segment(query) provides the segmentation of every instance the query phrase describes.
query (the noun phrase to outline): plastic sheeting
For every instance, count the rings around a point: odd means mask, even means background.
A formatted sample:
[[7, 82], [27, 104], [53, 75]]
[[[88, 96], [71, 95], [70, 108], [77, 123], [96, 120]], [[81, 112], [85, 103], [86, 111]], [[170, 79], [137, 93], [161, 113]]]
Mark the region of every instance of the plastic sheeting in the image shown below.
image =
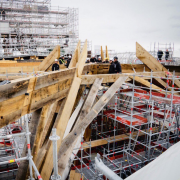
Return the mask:
[[153, 161], [133, 174], [124, 180], [179, 180], [180, 178], [180, 142], [178, 142], [167, 150]]

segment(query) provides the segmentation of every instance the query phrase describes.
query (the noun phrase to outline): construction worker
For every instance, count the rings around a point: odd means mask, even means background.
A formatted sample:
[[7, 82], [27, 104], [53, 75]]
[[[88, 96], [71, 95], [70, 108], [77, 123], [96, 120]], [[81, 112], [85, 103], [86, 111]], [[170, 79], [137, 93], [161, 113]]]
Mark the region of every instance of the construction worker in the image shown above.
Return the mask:
[[168, 60], [169, 56], [169, 53], [168, 48], [165, 53], [165, 60]]
[[119, 64], [118, 57], [115, 56], [114, 59], [114, 69], [115, 73], [121, 73], [122, 72], [120, 62]]
[[6, 14], [4, 10], [2, 12], [2, 20], [5, 20], [5, 16]]
[[67, 63], [66, 64], [67, 69], [68, 68], [71, 60], [71, 56], [68, 56]]
[[92, 59], [91, 57], [90, 62], [95, 63], [97, 60], [94, 55], [93, 57], [92, 55]]
[[109, 70], [109, 74], [111, 74], [115, 73], [114, 64], [112, 57], [109, 61], [110, 65]]
[[163, 51], [162, 50], [158, 50], [157, 55], [158, 56], [158, 60], [161, 60], [163, 55]]
[[101, 55], [100, 57], [99, 55], [97, 62], [98, 63], [102, 63]]
[[64, 57], [63, 55], [59, 60], [60, 65], [61, 64], [65, 64]]
[[60, 69], [59, 66], [58, 61], [59, 60], [55, 59], [55, 62], [52, 66], [52, 71], [56, 71]]
[[109, 61], [107, 57], [106, 56], [105, 61], [102, 62], [104, 63], [109, 63]]
[[86, 61], [86, 63], [90, 63], [90, 58], [87, 58]]

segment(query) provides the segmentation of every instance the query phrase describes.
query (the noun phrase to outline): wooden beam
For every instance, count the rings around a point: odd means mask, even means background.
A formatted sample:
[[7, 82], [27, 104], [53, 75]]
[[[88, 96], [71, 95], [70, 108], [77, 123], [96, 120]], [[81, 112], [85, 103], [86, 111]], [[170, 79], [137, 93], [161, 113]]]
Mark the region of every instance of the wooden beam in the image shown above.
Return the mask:
[[37, 125], [38, 125], [37, 127], [37, 131], [35, 139], [34, 144], [32, 151], [32, 154], [34, 162], [35, 162], [38, 152], [41, 146], [40, 147], [43, 135], [43, 130], [45, 126], [45, 124], [46, 118], [48, 114], [48, 112], [50, 109], [50, 105], [47, 105], [43, 107], [42, 110], [39, 122]]
[[[100, 86], [101, 86], [102, 80], [102, 79], [97, 78], [94, 83], [90, 90], [88, 95], [84, 103], [84, 105], [79, 116], [74, 128], [77, 128], [84, 118], [88, 113], [91, 109], [97, 94]], [[69, 171], [67, 170], [66, 169], [67, 169], [69, 159], [73, 151], [74, 146], [76, 143], [76, 141], [74, 141], [73, 145], [69, 148], [65, 155], [61, 156], [61, 159], [59, 159], [58, 167], [59, 166], [58, 172], [59, 172], [62, 177], [63, 175], [63, 179], [67, 179], [66, 178], [64, 174], [64, 171], [66, 170], [67, 171], [65, 172]], [[68, 175], [66, 174], [68, 173], [65, 174]]]
[[[28, 76], [30, 77], [22, 78], [12, 81], [10, 82], [12, 83], [1, 86], [0, 91], [0, 102], [10, 98], [17, 97], [17, 96], [25, 94], [27, 91], [28, 86], [29, 84], [29, 80], [34, 77], [32, 76]], [[76, 69], [74, 67], [73, 69], [63, 70], [59, 72], [47, 72], [39, 76], [35, 76], [37, 77], [36, 87], [35, 85], [35, 90], [37, 90], [44, 87], [52, 85], [64, 80], [69, 79], [73, 79]]]
[[54, 63], [55, 59], [58, 59], [60, 56], [60, 47], [58, 44], [54, 49], [42, 62], [38, 67], [38, 70], [41, 71], [47, 71], [45, 70], [49, 68], [48, 67]]
[[69, 65], [69, 69], [70, 68], [76, 67], [76, 65], [78, 61], [78, 60], [80, 57], [80, 50], [81, 42], [79, 39], [79, 41], [74, 52], [73, 56]]
[[[87, 40], [86, 40], [83, 47], [80, 57], [77, 64], [77, 70], [67, 97], [66, 100], [66, 101], [60, 116], [58, 117], [57, 118], [57, 122], [55, 127], [57, 128], [57, 135], [61, 137], [59, 141], [57, 143], [57, 149], [59, 150], [62, 140], [64, 136], [65, 131], [73, 108], [78, 91], [79, 88], [81, 83], [81, 78], [80, 78], [83, 71], [84, 66], [87, 56]], [[52, 151], [53, 149], [52, 144], [51, 142], [48, 150], [47, 155], [43, 164], [42, 167], [41, 175], [43, 179], [48, 177], [49, 178], [51, 174], [53, 166], [53, 162], [52, 160], [53, 156]]]
[[105, 60], [103, 49], [101, 45], [101, 57], [102, 61], [106, 61]]
[[[33, 91], [32, 96], [32, 100], [30, 108], [31, 113], [32, 112], [50, 103], [52, 103], [58, 100], [59, 99], [63, 99], [67, 94], [72, 83], [72, 79], [68, 79], [47, 87], [46, 87]], [[1, 111], [0, 127], [2, 127], [18, 119], [27, 112], [23, 111], [23, 106], [25, 98], [26, 98], [25, 95], [26, 94], [18, 96], [17, 97], [9, 99], [5, 101], [0, 102], [0, 113]]]
[[[37, 125], [39, 121], [41, 113], [41, 110], [43, 109], [39, 109], [34, 112], [33, 112], [31, 121], [29, 125], [29, 131], [31, 132], [30, 141], [30, 147], [32, 151], [33, 147], [34, 143], [37, 130]], [[17, 180], [22, 180], [26, 179], [26, 175], [28, 170], [29, 161], [25, 160], [26, 161], [22, 161], [21, 160], [20, 165], [17, 172], [16, 179]], [[22, 157], [28, 156], [27, 155], [27, 145], [26, 145], [25, 145], [22, 153]], [[24, 143], [26, 144], [26, 142]]]
[[[146, 65], [154, 72], [161, 71], [168, 72], [168, 70], [160, 63], [159, 63], [157, 59], [156, 59], [148, 52], [138, 43], [136, 41], [136, 56]], [[175, 82], [175, 83], [180, 89], [180, 81], [176, 79]], [[157, 81], [161, 83], [162, 80], [161, 79], [157, 79], [159, 80]]]
[[[141, 78], [137, 76], [136, 77], [135, 75], [134, 80], [144, 85], [145, 86], [150, 88], [150, 82]], [[152, 88], [153, 90], [158, 92], [165, 93], [163, 90], [164, 89], [162, 89], [157, 86], [153, 84], [152, 83]], [[133, 76], [128, 76], [132, 79], [133, 79]]]
[[107, 45], [106, 48], [106, 59], [107, 57], [109, 61], [109, 55]]
[[21, 116], [26, 115], [24, 114], [28, 114], [30, 113], [30, 109], [32, 101], [32, 95], [36, 85], [37, 78], [35, 77], [34, 77], [30, 79], [28, 86], [27, 92], [25, 94], [24, 104], [23, 105], [22, 110], [21, 114], [22, 112]]
[[[93, 83], [96, 78], [103, 78], [103, 83], [115, 82], [117, 79], [123, 75], [127, 75], [127, 76], [131, 75], [131, 77], [134, 73], [124, 73], [122, 74], [104, 74], [88, 75], [83, 75], [82, 78], [82, 82], [81, 84], [85, 85], [89, 85]], [[137, 75], [146, 76], [150, 76], [151, 74], [150, 72], [143, 72], [141, 73], [135, 73]], [[165, 73], [154, 72], [156, 73], [153, 73], [154, 77], [156, 74], [161, 76], [162, 75]], [[145, 78], [144, 76], [143, 80]]]
[[[127, 76], [123, 76], [119, 78], [106, 92], [93, 107], [89, 113], [85, 116], [80, 124], [72, 130], [69, 134], [63, 141], [60, 148], [58, 155], [59, 159], [63, 158], [62, 157], [62, 156], [66, 156], [66, 152], [70, 149], [73, 143], [74, 142], [75, 142], [80, 134], [81, 134], [82, 130], [85, 130], [86, 128], [98, 114], [106, 104], [107, 104], [114, 94], [125, 81], [127, 78]], [[64, 164], [62, 166], [58, 166], [59, 168], [65, 168]]]
[[42, 137], [40, 141], [40, 146], [41, 148], [44, 143], [46, 138], [46, 137], [48, 133], [52, 127], [54, 122], [53, 123], [53, 118], [58, 105], [59, 104], [60, 104], [62, 100], [58, 101], [57, 101], [50, 105], [48, 114], [47, 114], [44, 128], [42, 133]]
[[47, 132], [45, 141], [38, 153], [35, 163], [37, 168], [40, 172], [42, 170], [42, 166], [45, 159], [47, 155], [47, 152], [51, 144], [51, 140], [50, 142], [49, 137], [53, 127], [55, 128], [57, 126], [58, 120], [58, 116], [60, 116], [60, 114], [61, 114], [66, 101], [66, 98], [65, 98], [60, 101], [58, 103], [57, 107], [59, 107], [59, 113], [57, 117], [55, 115], [49, 126], [49, 128]]
[[[129, 139], [130, 133], [125, 133], [127, 134], [123, 134], [115, 136], [115, 139], [114, 136], [102, 139], [98, 139], [98, 140], [91, 141], [91, 146], [91, 148], [104, 145], [108, 144], [108, 142], [116, 142], [123, 141]], [[86, 142], [86, 143], [83, 143], [83, 149], [89, 149], [89, 146], [87, 146], [87, 143], [89, 144], [90, 142]], [[146, 130], [144, 128], [140, 133], [139, 131], [139, 136], [141, 136], [145, 135], [145, 133], [141, 132]], [[136, 132], [132, 132], [132, 137], [136, 137], [137, 133], [137, 130]], [[157, 132], [155, 131], [159, 128], [154, 128], [153, 127], [152, 132]]]

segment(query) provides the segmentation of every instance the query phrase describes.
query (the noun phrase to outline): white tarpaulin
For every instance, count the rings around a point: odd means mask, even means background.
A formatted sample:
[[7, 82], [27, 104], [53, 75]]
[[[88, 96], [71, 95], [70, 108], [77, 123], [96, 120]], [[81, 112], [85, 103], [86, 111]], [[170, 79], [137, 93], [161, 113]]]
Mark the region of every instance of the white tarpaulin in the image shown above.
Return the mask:
[[158, 157], [153, 161], [124, 180], [180, 180], [180, 142], [178, 142]]

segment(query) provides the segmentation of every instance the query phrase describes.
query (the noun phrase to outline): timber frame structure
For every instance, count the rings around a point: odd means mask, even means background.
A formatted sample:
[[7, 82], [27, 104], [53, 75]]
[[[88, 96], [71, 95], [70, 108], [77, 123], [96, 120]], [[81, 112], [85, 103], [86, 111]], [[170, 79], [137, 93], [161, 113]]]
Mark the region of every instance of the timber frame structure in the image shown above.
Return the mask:
[[[138, 106], [133, 105], [133, 101], [128, 100], [128, 92], [136, 93], [136, 98], [143, 97], [151, 104], [151, 109], [154, 105], [155, 99], [148, 99], [144, 94], [150, 93], [156, 96], [164, 98], [169, 104], [169, 110], [165, 109], [165, 117], [167, 111], [171, 114], [167, 117], [177, 117], [176, 121], [179, 122], [179, 115], [176, 116], [175, 105], [179, 106], [179, 101], [174, 102], [175, 98], [179, 99], [180, 85], [179, 77], [171, 73], [143, 48], [140, 44], [136, 43], [136, 56], [145, 64], [141, 65], [134, 65], [122, 64], [122, 74], [108, 74], [109, 64], [85, 64], [87, 56], [87, 42], [86, 40], [82, 49], [79, 41], [75, 50], [69, 69], [63, 69], [59, 71], [50, 72], [49, 70], [55, 59], [60, 57], [60, 47], [56, 46], [54, 50], [40, 63], [36, 66], [25, 66], [22, 72], [27, 73], [26, 77], [20, 78], [16, 76], [8, 77], [11, 83], [0, 86], [0, 127], [2, 128], [13, 123], [28, 114], [32, 113], [32, 121], [30, 122], [31, 139], [32, 143], [30, 148], [32, 153], [33, 160], [43, 180], [49, 180], [53, 172], [53, 144], [49, 137], [51, 134], [52, 128], [56, 128], [56, 133], [61, 139], [57, 141], [58, 163], [58, 171], [62, 179], [66, 179], [70, 173], [70, 179], [78, 179], [83, 178], [88, 179], [82, 169], [82, 167], [89, 167], [78, 155], [78, 150], [82, 155], [82, 151], [106, 145], [110, 146], [112, 139], [115, 149], [115, 143], [124, 141], [124, 145], [128, 143], [126, 140], [130, 135], [130, 139], [127, 150], [124, 148], [122, 153], [129, 157], [134, 155], [135, 145], [139, 143], [147, 149], [148, 155], [143, 163], [147, 163], [151, 161], [152, 153], [157, 148], [156, 144], [151, 145], [139, 140], [140, 137], [152, 138], [152, 133], [163, 132], [171, 136], [172, 131], [177, 142], [179, 139], [179, 124], [175, 122], [172, 130], [170, 126], [167, 126], [163, 120], [163, 126], [159, 119], [159, 126], [154, 122], [150, 125], [149, 130], [145, 131], [146, 125], [142, 125], [135, 126], [131, 124], [121, 121], [121, 127], [116, 123], [107, 123], [108, 119], [116, 119], [117, 113], [114, 118], [111, 114], [113, 110], [117, 111], [117, 92], [125, 93], [118, 95], [124, 103], [131, 104], [130, 110], [127, 114], [132, 118], [135, 117], [143, 120], [142, 115], [133, 114], [133, 108], [140, 108], [142, 102], [138, 102]], [[22, 161], [18, 166], [18, 170], [16, 176], [16, 180], [23, 180], [27, 178], [29, 174], [27, 161]], [[104, 125], [99, 124], [98, 117], [100, 116], [109, 126], [114, 126], [113, 135], [115, 136], [111, 138], [101, 137], [100, 134], [104, 137], [103, 129]], [[10, 73], [18, 73], [22, 71], [22, 67], [0, 67], [1, 80], [7, 79], [3, 76], [7, 71]], [[101, 132], [96, 132], [96, 140], [90, 141], [91, 131], [89, 132], [90, 126], [96, 126], [101, 125]], [[114, 151], [112, 155], [109, 148], [108, 153], [103, 154], [107, 162], [112, 161], [114, 156], [119, 150]], [[125, 127], [124, 133], [118, 134], [115, 130], [119, 128]], [[114, 97], [115, 105], [108, 111], [107, 107], [111, 107], [110, 103]], [[130, 165], [129, 161], [133, 159], [128, 159], [128, 166], [121, 169], [123, 174]], [[25, 145], [21, 155], [26, 156], [27, 148]], [[81, 170], [78, 172], [78, 165], [77, 161], [81, 161]], [[101, 86], [110, 83], [114, 84], [109, 87], [105, 87]], [[127, 90], [122, 90], [122, 86], [128, 86]], [[143, 90], [135, 91], [136, 87], [144, 89]], [[154, 112], [150, 112], [150, 105], [149, 103], [149, 113], [151, 116]], [[77, 148], [73, 158], [71, 158], [74, 152], [74, 148]], [[84, 134], [85, 143], [82, 140], [82, 134]], [[142, 160], [134, 165], [142, 164]], [[69, 161], [75, 158], [75, 163]], [[163, 114], [156, 112], [160, 117]], [[105, 107], [107, 112], [103, 112]], [[168, 123], [172, 124], [176, 120]], [[103, 94], [99, 95], [100, 91]], [[97, 123], [94, 122], [95, 118]], [[97, 136], [100, 136], [99, 140]]]

